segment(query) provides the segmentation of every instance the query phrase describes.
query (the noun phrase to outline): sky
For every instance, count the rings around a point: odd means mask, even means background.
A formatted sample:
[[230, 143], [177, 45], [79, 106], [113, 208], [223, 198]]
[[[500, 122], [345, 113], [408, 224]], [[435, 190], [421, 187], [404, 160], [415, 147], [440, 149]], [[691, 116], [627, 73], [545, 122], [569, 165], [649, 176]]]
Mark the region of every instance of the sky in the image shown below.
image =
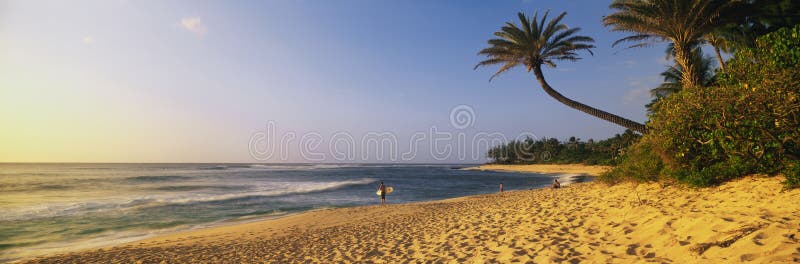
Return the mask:
[[494, 1], [374, 1], [363, 0], [233, 1], [66, 1], [10, 0], [0, 4], [0, 162], [345, 162], [470, 163], [485, 161], [484, 149], [498, 138], [513, 139], [521, 136], [592, 139], [605, 139], [625, 129], [560, 104], [541, 90], [533, 75], [520, 67], [488, 82], [496, 67], [472, 69], [482, 58], [476, 54], [505, 22], [515, 20], [517, 12], [568, 12], [563, 22], [572, 27], [582, 27], [580, 34], [595, 38], [597, 48], [577, 62], [561, 62], [558, 67], [543, 69], [549, 84], [567, 97], [637, 121], [646, 121], [645, 104], [650, 101], [648, 90], [661, 82], [659, 75], [667, 65], [663, 45], [635, 50], [610, 45], [625, 34], [610, 32], [601, 22], [611, 1], [546, 1], [542, 0]]

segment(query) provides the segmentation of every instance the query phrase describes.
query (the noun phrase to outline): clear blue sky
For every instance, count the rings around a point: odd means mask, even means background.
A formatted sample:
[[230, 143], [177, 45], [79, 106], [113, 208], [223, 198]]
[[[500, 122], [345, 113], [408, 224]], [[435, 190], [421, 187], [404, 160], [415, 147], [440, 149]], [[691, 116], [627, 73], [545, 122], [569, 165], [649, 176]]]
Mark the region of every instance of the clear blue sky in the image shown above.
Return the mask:
[[[248, 141], [272, 119], [280, 130], [299, 133], [317, 132], [325, 138], [340, 130], [357, 136], [369, 132], [392, 132], [404, 143], [416, 131], [428, 131], [431, 126], [453, 131], [449, 118], [451, 107], [468, 104], [476, 114], [473, 125], [461, 131], [469, 137], [478, 132], [498, 132], [513, 137], [525, 131], [541, 137], [604, 139], [624, 129], [562, 105], [542, 92], [533, 75], [518, 69], [489, 82], [495, 68], [472, 69], [483, 58], [476, 55], [495, 31], [521, 11], [531, 14], [535, 11], [568, 12], [564, 22], [596, 40], [595, 54], [576, 62], [564, 62], [554, 69], [544, 69], [551, 86], [575, 100], [639, 121], [645, 121], [644, 104], [650, 100], [647, 90], [660, 83], [659, 73], [665, 69], [664, 45], [642, 49], [611, 48], [612, 42], [624, 35], [611, 32], [600, 23], [610, 1], [310, 1], [0, 1], [0, 120], [4, 128], [0, 135], [0, 161], [167, 162], [255, 162], [248, 152]], [[411, 162], [440, 161], [421, 155]], [[288, 162], [304, 162], [294, 152]], [[470, 162], [455, 158], [445, 162]]]

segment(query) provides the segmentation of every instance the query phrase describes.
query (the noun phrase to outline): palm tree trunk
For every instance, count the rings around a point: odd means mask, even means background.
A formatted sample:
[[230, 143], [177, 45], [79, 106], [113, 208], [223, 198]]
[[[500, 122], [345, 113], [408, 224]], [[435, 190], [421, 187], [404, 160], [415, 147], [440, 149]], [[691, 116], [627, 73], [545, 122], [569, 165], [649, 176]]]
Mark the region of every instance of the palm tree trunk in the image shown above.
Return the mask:
[[675, 60], [677, 64], [681, 67], [681, 83], [684, 88], [696, 87], [699, 79], [696, 72], [693, 64], [691, 60], [691, 53], [688, 49], [690, 45], [680, 45], [676, 43], [674, 44], [675, 56]]
[[608, 121], [626, 128], [643, 134], [647, 133], [647, 129], [645, 125], [636, 122], [595, 108], [589, 106], [579, 102], [575, 101], [564, 96], [550, 86], [544, 78], [540, 65], [533, 67], [534, 73], [540, 85], [546, 93], [560, 102], [570, 107], [604, 120]]
[[716, 54], [719, 64], [720, 68], [723, 73], [725, 73], [725, 66], [726, 66], [721, 54], [720, 48], [716, 45], [712, 45], [713, 48]]

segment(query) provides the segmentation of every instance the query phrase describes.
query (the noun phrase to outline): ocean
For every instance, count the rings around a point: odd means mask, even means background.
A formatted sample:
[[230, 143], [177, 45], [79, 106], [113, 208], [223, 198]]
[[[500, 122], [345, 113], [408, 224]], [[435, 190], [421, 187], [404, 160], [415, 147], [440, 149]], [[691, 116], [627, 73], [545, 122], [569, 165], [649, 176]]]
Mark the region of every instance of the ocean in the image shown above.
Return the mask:
[[[0, 263], [32, 256], [133, 241], [151, 236], [184, 230], [270, 218], [317, 209], [379, 204], [379, 198], [375, 193], [380, 181], [394, 188], [394, 192], [387, 196], [387, 203], [403, 203], [444, 199], [462, 196], [497, 192], [501, 181], [506, 190], [541, 188], [549, 185], [554, 177], [564, 177], [560, 175], [462, 170], [466, 165], [376, 164], [92, 164], [74, 163], [66, 164], [9, 163], [0, 165]], [[584, 181], [586, 177], [576, 177], [577, 181]]]

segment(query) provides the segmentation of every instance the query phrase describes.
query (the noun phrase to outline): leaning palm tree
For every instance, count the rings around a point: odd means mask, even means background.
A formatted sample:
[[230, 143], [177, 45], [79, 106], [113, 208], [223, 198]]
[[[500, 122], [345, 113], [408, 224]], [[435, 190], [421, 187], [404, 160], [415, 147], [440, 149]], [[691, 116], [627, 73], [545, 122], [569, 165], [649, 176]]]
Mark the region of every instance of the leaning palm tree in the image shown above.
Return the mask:
[[692, 87], [697, 85], [699, 80], [693, 65], [691, 56], [692, 48], [702, 41], [704, 37], [727, 22], [726, 17], [743, 2], [739, 0], [616, 0], [609, 6], [616, 11], [603, 19], [604, 25], [612, 27], [612, 31], [630, 32], [632, 35], [616, 41], [614, 45], [625, 42], [639, 42], [629, 47], [645, 47], [661, 41], [671, 41], [674, 45], [676, 63], [683, 69], [681, 80], [684, 87]]
[[476, 69], [481, 66], [501, 64], [499, 69], [489, 80], [517, 66], [524, 65], [528, 72], [533, 71], [539, 83], [546, 93], [563, 104], [591, 115], [641, 133], [646, 133], [646, 127], [642, 124], [630, 120], [589, 106], [566, 97], [555, 90], [545, 81], [541, 67], [544, 64], [550, 67], [556, 67], [555, 61], [575, 61], [579, 59], [576, 51], [585, 50], [591, 53], [593, 39], [586, 36], [575, 35], [581, 28], [570, 28], [560, 22], [566, 14], [565, 12], [546, 23], [549, 11], [545, 13], [541, 20], [537, 20], [538, 14], [534, 14], [533, 20], [529, 20], [523, 12], [518, 13], [520, 26], [510, 22], [493, 34], [499, 38], [488, 40], [489, 47], [480, 51], [479, 54], [489, 57], [475, 66]]

